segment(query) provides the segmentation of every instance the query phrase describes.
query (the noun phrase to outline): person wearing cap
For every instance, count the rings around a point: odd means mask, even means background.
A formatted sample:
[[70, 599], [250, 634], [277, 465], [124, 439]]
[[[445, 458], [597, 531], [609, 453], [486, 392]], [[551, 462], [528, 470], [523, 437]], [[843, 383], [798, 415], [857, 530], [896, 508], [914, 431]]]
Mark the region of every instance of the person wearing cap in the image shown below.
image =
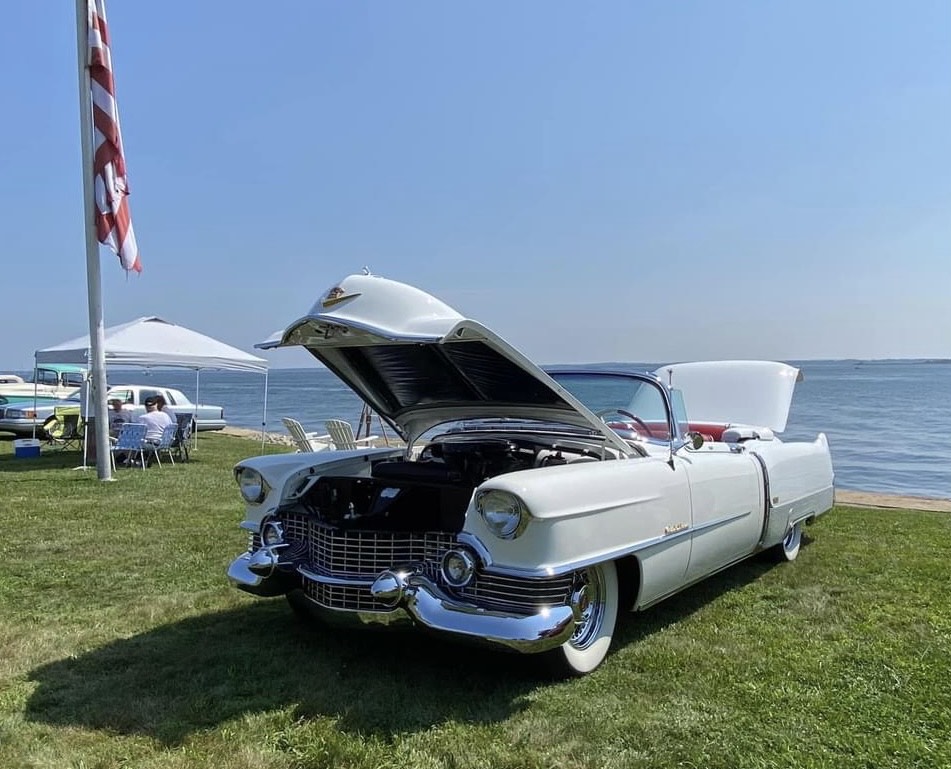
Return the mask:
[[161, 440], [164, 430], [166, 426], [175, 424], [175, 420], [165, 411], [159, 410], [157, 402], [154, 398], [149, 398], [145, 400], [146, 412], [138, 417], [137, 422], [145, 424], [147, 427], [145, 438], [148, 443], [158, 444]]

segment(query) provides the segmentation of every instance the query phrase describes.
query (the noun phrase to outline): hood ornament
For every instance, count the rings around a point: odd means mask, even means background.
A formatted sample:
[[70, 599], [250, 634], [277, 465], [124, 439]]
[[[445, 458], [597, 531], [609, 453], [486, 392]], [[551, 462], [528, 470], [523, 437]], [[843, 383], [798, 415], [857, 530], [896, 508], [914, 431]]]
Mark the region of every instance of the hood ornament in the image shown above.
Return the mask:
[[328, 308], [336, 305], [348, 299], [359, 297], [361, 293], [355, 293], [347, 294], [342, 287], [337, 286], [329, 290], [321, 303], [322, 308]]

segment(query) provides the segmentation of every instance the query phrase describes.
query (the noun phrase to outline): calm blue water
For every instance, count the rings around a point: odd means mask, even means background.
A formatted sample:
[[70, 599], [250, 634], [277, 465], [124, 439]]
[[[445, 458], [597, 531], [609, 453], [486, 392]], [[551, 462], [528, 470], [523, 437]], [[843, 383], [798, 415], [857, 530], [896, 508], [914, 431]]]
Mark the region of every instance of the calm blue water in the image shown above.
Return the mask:
[[[797, 385], [787, 429], [782, 437], [787, 440], [812, 439], [822, 430], [830, 440], [838, 488], [951, 498], [951, 362], [902, 361], [814, 361], [792, 362], [803, 370], [804, 380]], [[308, 430], [321, 430], [325, 419], [344, 418], [356, 426], [362, 402], [327, 371], [316, 367], [312, 369], [276, 369], [269, 372], [266, 429], [284, 433], [281, 416], [297, 418]], [[200, 401], [223, 405], [229, 425], [261, 428], [264, 402], [264, 376], [252, 374], [204, 371], [200, 377]], [[147, 374], [142, 371], [110, 372], [109, 383], [150, 381], [183, 390], [189, 397], [195, 398], [195, 372], [168, 369]], [[374, 420], [372, 433], [380, 434], [380, 424]]]

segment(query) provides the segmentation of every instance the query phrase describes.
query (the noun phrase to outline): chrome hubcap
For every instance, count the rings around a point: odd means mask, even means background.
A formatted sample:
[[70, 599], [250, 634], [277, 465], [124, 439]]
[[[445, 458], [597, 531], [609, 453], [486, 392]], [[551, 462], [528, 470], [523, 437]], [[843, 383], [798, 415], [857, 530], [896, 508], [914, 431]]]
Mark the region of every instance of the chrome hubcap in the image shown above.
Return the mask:
[[576, 617], [576, 624], [574, 632], [569, 641], [572, 646], [579, 649], [586, 649], [597, 636], [604, 618], [604, 583], [599, 569], [589, 569], [584, 572], [582, 576], [583, 581], [576, 590], [572, 599]]
[[799, 529], [795, 526], [790, 528], [783, 540], [783, 546], [786, 551], [792, 550], [795, 546], [797, 542]]

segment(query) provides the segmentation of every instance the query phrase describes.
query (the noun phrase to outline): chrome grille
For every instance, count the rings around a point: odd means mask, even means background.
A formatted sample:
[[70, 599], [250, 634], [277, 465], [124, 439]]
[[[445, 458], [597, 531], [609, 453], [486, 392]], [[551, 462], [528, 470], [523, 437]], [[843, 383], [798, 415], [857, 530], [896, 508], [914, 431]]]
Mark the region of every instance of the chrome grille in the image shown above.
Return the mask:
[[311, 519], [304, 516], [296, 516], [288, 515], [281, 518], [285, 540], [307, 542], [310, 538], [310, 527]]
[[390, 532], [342, 530], [314, 523], [311, 541], [311, 561], [317, 571], [336, 576], [375, 578], [382, 571], [399, 565], [421, 564], [427, 576], [435, 578], [443, 552], [455, 544], [455, 536], [440, 532]]
[[[461, 589], [448, 587], [440, 572], [441, 559], [447, 550], [457, 545], [456, 535], [446, 532], [393, 532], [345, 529], [332, 526], [302, 514], [285, 513], [280, 516], [286, 541], [306, 543], [307, 569], [324, 576], [372, 581], [382, 572], [393, 567], [413, 565], [440, 587], [461, 600], [496, 609], [522, 613], [534, 612], [544, 607], [568, 604], [573, 582], [573, 574], [539, 579], [480, 573], [472, 584]], [[307, 595], [323, 607], [356, 611], [386, 612], [393, 610], [372, 598], [366, 586], [332, 585], [303, 578]]]
[[570, 599], [574, 575], [570, 573], [562, 576], [540, 579], [529, 579], [493, 574], [480, 574], [471, 585], [453, 591], [464, 600], [479, 604], [512, 611], [520, 611], [567, 604]]
[[373, 598], [367, 588], [320, 583], [304, 578], [305, 592], [310, 598], [320, 605], [331, 608], [365, 612], [388, 612], [395, 611], [394, 607], [387, 606]]

